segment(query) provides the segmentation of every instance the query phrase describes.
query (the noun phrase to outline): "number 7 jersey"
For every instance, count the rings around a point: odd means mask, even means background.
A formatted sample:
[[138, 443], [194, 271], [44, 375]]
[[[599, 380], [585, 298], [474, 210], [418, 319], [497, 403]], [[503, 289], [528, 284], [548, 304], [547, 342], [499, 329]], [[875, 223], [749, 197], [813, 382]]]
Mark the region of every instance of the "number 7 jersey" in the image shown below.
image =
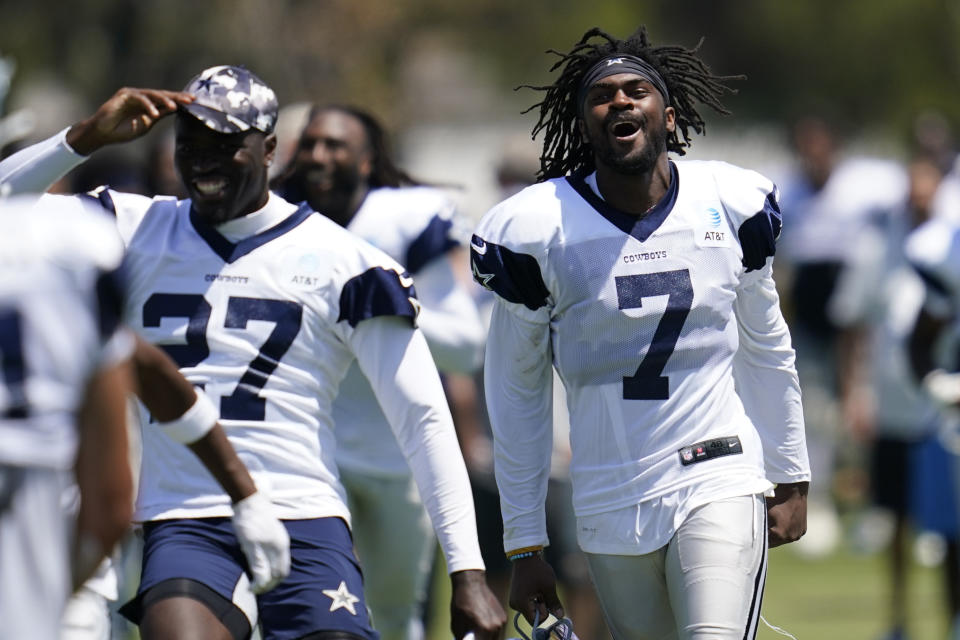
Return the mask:
[[596, 192], [594, 176], [554, 179], [530, 187], [495, 207], [481, 222], [471, 244], [473, 278], [498, 295], [487, 347], [487, 401], [497, 442], [496, 458], [508, 547], [538, 544], [541, 469], [550, 452], [550, 366], [555, 367], [566, 389], [570, 423], [574, 507], [578, 516], [608, 512], [702, 483], [722, 484], [735, 495], [762, 491], [772, 483], [809, 480], [794, 356], [770, 273], [780, 219], [774, 185], [760, 175], [722, 162], [671, 162], [671, 183], [667, 195], [641, 219], [610, 208]]

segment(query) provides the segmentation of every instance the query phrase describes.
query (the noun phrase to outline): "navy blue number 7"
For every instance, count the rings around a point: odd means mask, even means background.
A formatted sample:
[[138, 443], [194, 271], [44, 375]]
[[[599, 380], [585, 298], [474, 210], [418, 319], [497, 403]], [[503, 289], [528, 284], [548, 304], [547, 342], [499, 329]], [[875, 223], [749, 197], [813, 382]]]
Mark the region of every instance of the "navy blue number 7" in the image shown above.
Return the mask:
[[672, 354], [693, 302], [693, 290], [688, 269], [615, 277], [619, 309], [642, 308], [642, 298], [668, 295], [666, 309], [657, 326], [648, 350], [633, 376], [623, 378], [623, 398], [630, 400], [667, 400], [670, 394], [668, 377], [662, 375], [665, 365]]
[[15, 309], [3, 308], [0, 312], [0, 380], [7, 389], [8, 405], [1, 415], [8, 419], [26, 418], [28, 414], [28, 406], [25, 390], [26, 366], [22, 346], [22, 340], [21, 317]]
[[[228, 299], [225, 328], [245, 329], [249, 320], [260, 320], [275, 323], [274, 328], [241, 378], [232, 395], [221, 397], [220, 416], [224, 419], [261, 421], [265, 419], [265, 401], [259, 393], [298, 334], [302, 317], [302, 306], [292, 301], [234, 297]], [[173, 294], [157, 293], [150, 296], [143, 307], [143, 323], [145, 327], [159, 327], [162, 318], [188, 318], [184, 345], [159, 345], [182, 367], [196, 366], [210, 354], [206, 334], [212, 307], [201, 294]]]

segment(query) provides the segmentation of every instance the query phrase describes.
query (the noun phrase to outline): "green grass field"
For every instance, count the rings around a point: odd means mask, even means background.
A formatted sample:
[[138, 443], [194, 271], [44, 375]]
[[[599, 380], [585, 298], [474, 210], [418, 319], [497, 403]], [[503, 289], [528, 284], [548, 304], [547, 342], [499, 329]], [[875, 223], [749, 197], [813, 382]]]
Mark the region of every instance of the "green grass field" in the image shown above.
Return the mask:
[[[864, 555], [842, 550], [822, 559], [813, 560], [802, 558], [787, 547], [771, 551], [762, 615], [769, 623], [783, 628], [800, 640], [878, 640], [887, 627], [887, 582], [883, 556], [878, 554]], [[947, 636], [947, 617], [942, 589], [941, 570], [914, 565], [910, 574], [909, 630], [911, 640], [945, 640]], [[448, 582], [444, 579], [437, 582], [436, 616], [429, 630], [429, 640], [449, 640]], [[786, 638], [761, 624], [758, 640], [782, 640]], [[582, 636], [580, 640], [596, 640]]]

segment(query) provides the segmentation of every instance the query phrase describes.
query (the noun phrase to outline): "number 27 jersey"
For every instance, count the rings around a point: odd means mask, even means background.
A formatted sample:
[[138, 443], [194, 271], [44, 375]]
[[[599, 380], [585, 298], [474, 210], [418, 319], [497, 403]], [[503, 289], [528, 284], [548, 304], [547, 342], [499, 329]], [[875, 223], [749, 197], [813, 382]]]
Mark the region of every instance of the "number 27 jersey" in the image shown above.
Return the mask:
[[[126, 259], [131, 277], [125, 319], [149, 341], [164, 348], [177, 362], [182, 373], [219, 405], [221, 424], [258, 485], [276, 505], [281, 518], [290, 519], [338, 516], [350, 521], [335, 467], [331, 409], [339, 384], [354, 358], [354, 330], [360, 322], [379, 315], [403, 316], [412, 323], [418, 308], [411, 282], [397, 263], [306, 206], [298, 207], [273, 194], [261, 213], [280, 222], [233, 243], [190, 211], [190, 202], [104, 191], [127, 245]], [[231, 515], [229, 499], [192, 453], [154, 427], [145, 425], [143, 464], [136, 516], [140, 520]]]
[[[569, 414], [575, 511], [580, 516], [611, 511], [717, 478], [751, 493], [778, 481], [799, 480], [805, 466], [799, 398], [792, 352], [769, 272], [781, 221], [773, 184], [759, 175], [721, 162], [671, 162], [671, 185], [665, 197], [641, 219], [621, 213], [605, 203], [585, 179], [573, 176], [533, 185], [495, 208], [480, 223], [471, 246], [474, 279], [498, 294], [498, 308], [488, 341], [488, 362], [507, 363], [493, 376], [504, 381], [488, 398], [494, 430], [506, 444], [496, 455], [506, 521], [509, 509], [527, 509], [523, 477], [535, 466], [537, 439], [549, 440], [549, 428], [533, 417], [550, 389], [513, 393], [516, 389], [540, 387], [551, 361], [566, 389]], [[774, 373], [765, 389], [737, 387], [735, 359], [742, 347], [756, 351]], [[788, 449], [782, 475], [765, 472], [761, 429]], [[506, 353], [519, 353], [533, 341], [551, 356], [547, 362], [533, 362]], [[781, 437], [799, 428], [799, 442]], [[532, 429], [537, 438], [522, 437]]]

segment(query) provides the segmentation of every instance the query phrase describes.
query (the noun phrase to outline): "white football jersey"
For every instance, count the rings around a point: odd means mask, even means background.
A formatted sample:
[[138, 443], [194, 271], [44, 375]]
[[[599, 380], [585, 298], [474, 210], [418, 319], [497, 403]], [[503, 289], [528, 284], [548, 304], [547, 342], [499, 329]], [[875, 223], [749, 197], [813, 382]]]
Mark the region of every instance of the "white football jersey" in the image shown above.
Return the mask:
[[98, 210], [90, 211], [79, 202], [64, 198], [37, 203], [37, 198], [23, 196], [0, 201], [0, 299], [0, 464], [68, 469], [74, 464], [77, 442], [75, 413], [89, 378], [96, 370], [129, 355], [132, 345], [131, 337], [118, 328], [124, 293], [120, 267], [124, 249], [112, 221]]
[[[417, 310], [411, 283], [396, 263], [305, 206], [298, 209], [272, 194], [268, 206], [280, 210], [280, 224], [235, 243], [190, 215], [190, 202], [102, 191], [101, 198], [110, 200], [126, 243], [131, 279], [125, 317], [148, 340], [163, 347], [178, 363], [182, 372], [220, 407], [221, 422], [256, 481], [286, 517], [348, 516], [335, 468], [331, 408], [339, 384], [353, 358], [351, 335], [358, 322], [377, 315], [401, 315], [413, 320]], [[144, 449], [153, 452], [144, 458], [138, 505], [138, 518], [229, 515], [229, 500], [192, 453], [149, 426], [144, 431]]]
[[[445, 255], [452, 249], [461, 245], [454, 222], [454, 206], [451, 200], [439, 190], [426, 187], [382, 188], [371, 191], [346, 228], [381, 250], [405, 267], [415, 278], [418, 297], [424, 305], [422, 312], [425, 316], [432, 312], [434, 302], [454, 294], [449, 282], [440, 287], [433, 285], [438, 279], [427, 276], [421, 280], [420, 274], [427, 270], [447, 269]], [[341, 384], [339, 393], [333, 405], [333, 417], [336, 428], [338, 465], [362, 472], [384, 476], [408, 476], [410, 471], [368, 381], [354, 362]], [[482, 331], [479, 317], [470, 299], [458, 301], [458, 315], [441, 316], [442, 323], [425, 323], [421, 326], [428, 341], [431, 345], [461, 331], [472, 323], [479, 335]]]
[[545, 543], [542, 514], [550, 452], [551, 363], [565, 386], [569, 416], [574, 510], [579, 517], [610, 512], [709, 482], [712, 494], [738, 495], [765, 491], [772, 483], [809, 480], [799, 391], [789, 333], [781, 315], [770, 271], [781, 219], [773, 184], [759, 174], [719, 162], [671, 162], [671, 186], [666, 196], [639, 221], [608, 206], [595, 191], [595, 177], [554, 179], [529, 187], [496, 207], [481, 221], [471, 244], [474, 278], [498, 295], [487, 343], [487, 401], [495, 436], [496, 467], [508, 549]]

